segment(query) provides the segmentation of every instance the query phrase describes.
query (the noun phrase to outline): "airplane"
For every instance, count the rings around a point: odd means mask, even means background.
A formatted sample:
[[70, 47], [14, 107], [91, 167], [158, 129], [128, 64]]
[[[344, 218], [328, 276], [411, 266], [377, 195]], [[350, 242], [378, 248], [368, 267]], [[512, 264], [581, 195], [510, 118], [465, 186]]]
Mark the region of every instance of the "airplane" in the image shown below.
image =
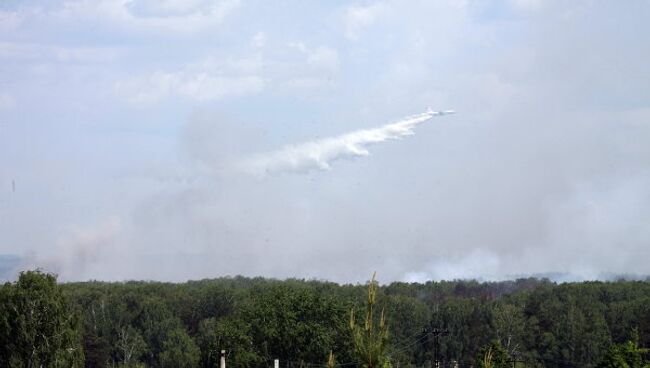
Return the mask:
[[435, 111], [431, 108], [429, 106], [426, 113], [433, 116], [438, 116], [454, 114], [457, 113], [453, 110]]

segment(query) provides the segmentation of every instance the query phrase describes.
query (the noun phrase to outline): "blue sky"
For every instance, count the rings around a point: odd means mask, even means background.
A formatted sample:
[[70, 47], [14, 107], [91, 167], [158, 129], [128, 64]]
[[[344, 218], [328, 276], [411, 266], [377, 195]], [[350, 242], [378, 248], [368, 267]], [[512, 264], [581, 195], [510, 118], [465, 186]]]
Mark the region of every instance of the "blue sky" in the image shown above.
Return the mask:
[[[416, 280], [465, 277], [499, 278], [539, 272], [567, 272], [589, 279], [605, 273], [648, 273], [650, 230], [650, 93], [648, 3], [643, 1], [385, 1], [339, 2], [200, 0], [0, 1], [0, 254], [20, 256], [17, 268], [40, 267], [59, 273], [66, 280], [134, 278], [176, 280], [238, 274], [283, 277], [312, 277], [343, 281], [362, 281], [376, 269], [383, 280]], [[297, 144], [307, 156], [327, 138], [378, 127], [428, 109], [456, 109], [458, 114], [434, 119], [415, 128], [415, 135], [366, 147], [371, 155], [332, 162], [329, 169], [308, 166], [259, 177], [238, 169], [241, 162], [266, 157], [275, 160]]]

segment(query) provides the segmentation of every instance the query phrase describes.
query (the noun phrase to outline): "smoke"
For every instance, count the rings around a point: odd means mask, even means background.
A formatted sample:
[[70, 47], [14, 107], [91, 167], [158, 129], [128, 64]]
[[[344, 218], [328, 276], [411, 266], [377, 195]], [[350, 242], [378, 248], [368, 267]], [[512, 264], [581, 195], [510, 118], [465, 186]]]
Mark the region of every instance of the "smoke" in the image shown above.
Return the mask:
[[[96, 224], [82, 226], [78, 225], [70, 226], [64, 229], [60, 229], [58, 238], [50, 249], [36, 253], [28, 253], [22, 258], [14, 271], [29, 269], [41, 268], [47, 271], [56, 273], [60, 279], [65, 281], [88, 278], [89, 274], [95, 277], [105, 272], [107, 268], [115, 275], [114, 265], [118, 262], [124, 262], [124, 249], [115, 249], [119, 237], [123, 230], [121, 220], [116, 217], [110, 217]], [[121, 251], [121, 257], [115, 258]], [[109, 266], [106, 262], [111, 257]]]
[[251, 157], [242, 161], [238, 167], [243, 171], [259, 177], [267, 175], [285, 172], [308, 172], [314, 170], [329, 170], [332, 162], [341, 159], [368, 156], [367, 146], [412, 135], [415, 127], [429, 120], [433, 117], [443, 115], [447, 113], [453, 113], [453, 111], [441, 112], [427, 111], [427, 112], [407, 117], [397, 122], [385, 125], [377, 128], [353, 131], [336, 137], [325, 138], [294, 145], [288, 145], [276, 151]]
[[[591, 279], [605, 273], [649, 274], [650, 249], [650, 86], [646, 61], [650, 56], [646, 15], [650, 2], [546, 2], [538, 7], [511, 6], [509, 2], [400, 2], [390, 0], [353, 5], [325, 2], [291, 8], [291, 22], [264, 22], [264, 18], [286, 19], [287, 7], [245, 2], [223, 22], [223, 32], [200, 32], [204, 27], [168, 38], [169, 22], [142, 32], [143, 21], [161, 21], [170, 9], [135, 9], [122, 26], [116, 18], [98, 28], [79, 9], [77, 20], [50, 12], [62, 6], [22, 5], [5, 9], [0, 59], [9, 72], [0, 85], [0, 252], [7, 255], [0, 268], [14, 268], [17, 261], [57, 272], [66, 280], [184, 279], [233, 275], [322, 278], [340, 282], [364, 281], [376, 269], [382, 281], [477, 277], [495, 279], [512, 275], [559, 273]], [[385, 119], [429, 105], [453, 105], [464, 114], [456, 122], [417, 127], [429, 119], [422, 114], [389, 124]], [[115, 94], [116, 81], [144, 81], [149, 94], [182, 95], [188, 98], [153, 99], [150, 104], [125, 104], [133, 96]], [[265, 87], [255, 93], [220, 93], [217, 77], [229, 81], [248, 76], [261, 77]], [[176, 76], [185, 91], [170, 91], [151, 71]], [[93, 55], [68, 61], [40, 49], [77, 55], [80, 47]], [[405, 144], [370, 145], [411, 135]], [[185, 8], [169, 20], [171, 24], [189, 17]], [[251, 43], [252, 37], [263, 32], [265, 41]], [[372, 159], [348, 161], [372, 152]], [[112, 54], [111, 63], [98, 56]]]

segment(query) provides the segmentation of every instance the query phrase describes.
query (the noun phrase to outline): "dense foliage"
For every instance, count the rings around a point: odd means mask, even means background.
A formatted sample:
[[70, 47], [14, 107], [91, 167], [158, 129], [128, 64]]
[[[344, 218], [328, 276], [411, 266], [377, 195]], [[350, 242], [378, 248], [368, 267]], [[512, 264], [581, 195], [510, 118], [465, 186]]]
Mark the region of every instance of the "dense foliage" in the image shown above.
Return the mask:
[[14, 284], [5, 284], [0, 290], [0, 366], [16, 368], [49, 367], [83, 367], [83, 354], [78, 333], [77, 315], [71, 313], [69, 305], [58, 287], [54, 276], [36, 272], [26, 272], [21, 274], [19, 280]]
[[[15, 283], [7, 283], [0, 290], [0, 366], [71, 366], [85, 360], [85, 367], [217, 367], [220, 349], [227, 350], [228, 367], [269, 367], [277, 357], [283, 366], [326, 366], [331, 351], [337, 366], [360, 366], [350, 325], [350, 310], [366, 311], [367, 285], [340, 285], [328, 282], [235, 277], [181, 283], [137, 282], [116, 283], [90, 282], [56, 285], [54, 276], [28, 271]], [[393, 367], [432, 366], [435, 360], [460, 366], [482, 365], [529, 367], [644, 367], [649, 357], [645, 347], [650, 346], [650, 282], [630, 281], [555, 284], [546, 280], [523, 279], [515, 281], [481, 283], [474, 281], [428, 282], [423, 284], [395, 283], [378, 287], [376, 311], [384, 310], [388, 334], [387, 354]], [[363, 324], [364, 313], [357, 313], [357, 323]]]

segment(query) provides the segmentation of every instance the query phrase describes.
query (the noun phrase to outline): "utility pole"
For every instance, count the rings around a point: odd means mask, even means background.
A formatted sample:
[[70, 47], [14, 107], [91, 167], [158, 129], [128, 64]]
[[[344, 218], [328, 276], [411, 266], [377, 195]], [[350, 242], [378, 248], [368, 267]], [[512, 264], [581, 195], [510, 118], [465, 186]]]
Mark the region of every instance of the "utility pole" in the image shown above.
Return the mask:
[[448, 329], [438, 328], [432, 328], [434, 329], [430, 332], [433, 334], [434, 338], [434, 367], [436, 368], [440, 368], [440, 364], [439, 349], [440, 351], [439, 342], [439, 337], [449, 335], [449, 331]]

